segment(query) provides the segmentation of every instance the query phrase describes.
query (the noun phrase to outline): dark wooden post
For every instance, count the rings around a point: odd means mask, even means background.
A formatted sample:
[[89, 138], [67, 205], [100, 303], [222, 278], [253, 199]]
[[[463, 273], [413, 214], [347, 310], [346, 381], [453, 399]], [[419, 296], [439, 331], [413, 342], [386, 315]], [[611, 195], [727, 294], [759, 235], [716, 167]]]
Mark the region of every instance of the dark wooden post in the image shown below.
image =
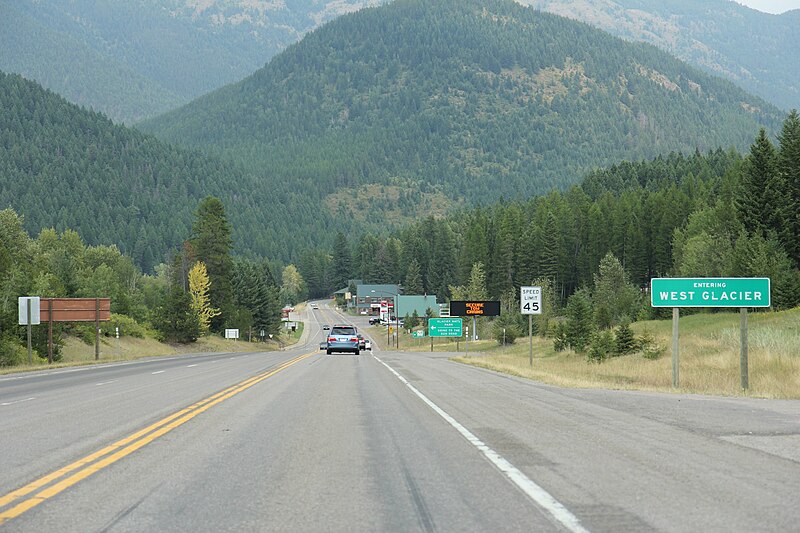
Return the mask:
[[95, 360], [99, 360], [99, 351], [100, 335], [99, 330], [100, 330], [99, 326], [100, 306], [100, 299], [96, 297], [95, 316], [95, 334], [96, 338], [95, 347]]
[[53, 364], [53, 299], [47, 299], [48, 303], [48, 360], [49, 364]]

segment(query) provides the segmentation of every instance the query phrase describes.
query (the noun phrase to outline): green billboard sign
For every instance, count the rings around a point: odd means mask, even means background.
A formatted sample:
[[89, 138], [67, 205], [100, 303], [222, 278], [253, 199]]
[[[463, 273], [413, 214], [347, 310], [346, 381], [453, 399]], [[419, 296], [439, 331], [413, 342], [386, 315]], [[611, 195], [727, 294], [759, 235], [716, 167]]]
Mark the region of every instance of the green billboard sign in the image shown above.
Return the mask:
[[462, 318], [457, 318], [451, 317], [449, 318], [429, 318], [429, 337], [462, 337]]
[[755, 307], [770, 307], [770, 278], [652, 278], [651, 283], [651, 307], [734, 307], [738, 308]]

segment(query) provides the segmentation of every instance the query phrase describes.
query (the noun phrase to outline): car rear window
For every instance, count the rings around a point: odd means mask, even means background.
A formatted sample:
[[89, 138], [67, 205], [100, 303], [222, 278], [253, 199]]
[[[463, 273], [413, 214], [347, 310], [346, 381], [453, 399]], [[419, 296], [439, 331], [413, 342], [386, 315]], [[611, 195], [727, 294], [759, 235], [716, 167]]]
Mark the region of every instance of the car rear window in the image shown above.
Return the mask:
[[335, 327], [331, 329], [331, 335], [356, 335], [355, 328], [351, 327]]

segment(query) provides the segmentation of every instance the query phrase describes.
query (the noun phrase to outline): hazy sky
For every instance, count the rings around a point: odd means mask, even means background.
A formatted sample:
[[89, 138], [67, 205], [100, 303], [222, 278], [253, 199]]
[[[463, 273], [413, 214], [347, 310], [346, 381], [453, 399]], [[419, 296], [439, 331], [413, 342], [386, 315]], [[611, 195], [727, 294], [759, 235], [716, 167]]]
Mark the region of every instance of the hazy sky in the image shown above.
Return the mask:
[[793, 9], [797, 9], [800, 8], [800, 0], [734, 0], [739, 3], [760, 11], [777, 14]]

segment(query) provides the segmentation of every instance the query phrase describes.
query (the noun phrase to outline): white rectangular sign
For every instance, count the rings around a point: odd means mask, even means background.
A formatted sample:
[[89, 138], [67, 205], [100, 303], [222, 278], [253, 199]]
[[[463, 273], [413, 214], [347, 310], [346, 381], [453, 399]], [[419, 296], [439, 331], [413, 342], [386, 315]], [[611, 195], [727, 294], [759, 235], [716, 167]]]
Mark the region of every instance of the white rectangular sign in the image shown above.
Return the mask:
[[40, 325], [40, 297], [18, 297], [19, 309], [19, 325], [28, 325], [27, 312], [28, 314], [28, 303], [30, 300], [31, 314], [31, 325]]
[[225, 329], [225, 338], [228, 339], [238, 339], [239, 337], [239, 330], [237, 329]]
[[527, 315], [542, 314], [542, 302], [541, 287], [535, 286], [537, 287], [520, 287], [520, 298], [521, 314]]

